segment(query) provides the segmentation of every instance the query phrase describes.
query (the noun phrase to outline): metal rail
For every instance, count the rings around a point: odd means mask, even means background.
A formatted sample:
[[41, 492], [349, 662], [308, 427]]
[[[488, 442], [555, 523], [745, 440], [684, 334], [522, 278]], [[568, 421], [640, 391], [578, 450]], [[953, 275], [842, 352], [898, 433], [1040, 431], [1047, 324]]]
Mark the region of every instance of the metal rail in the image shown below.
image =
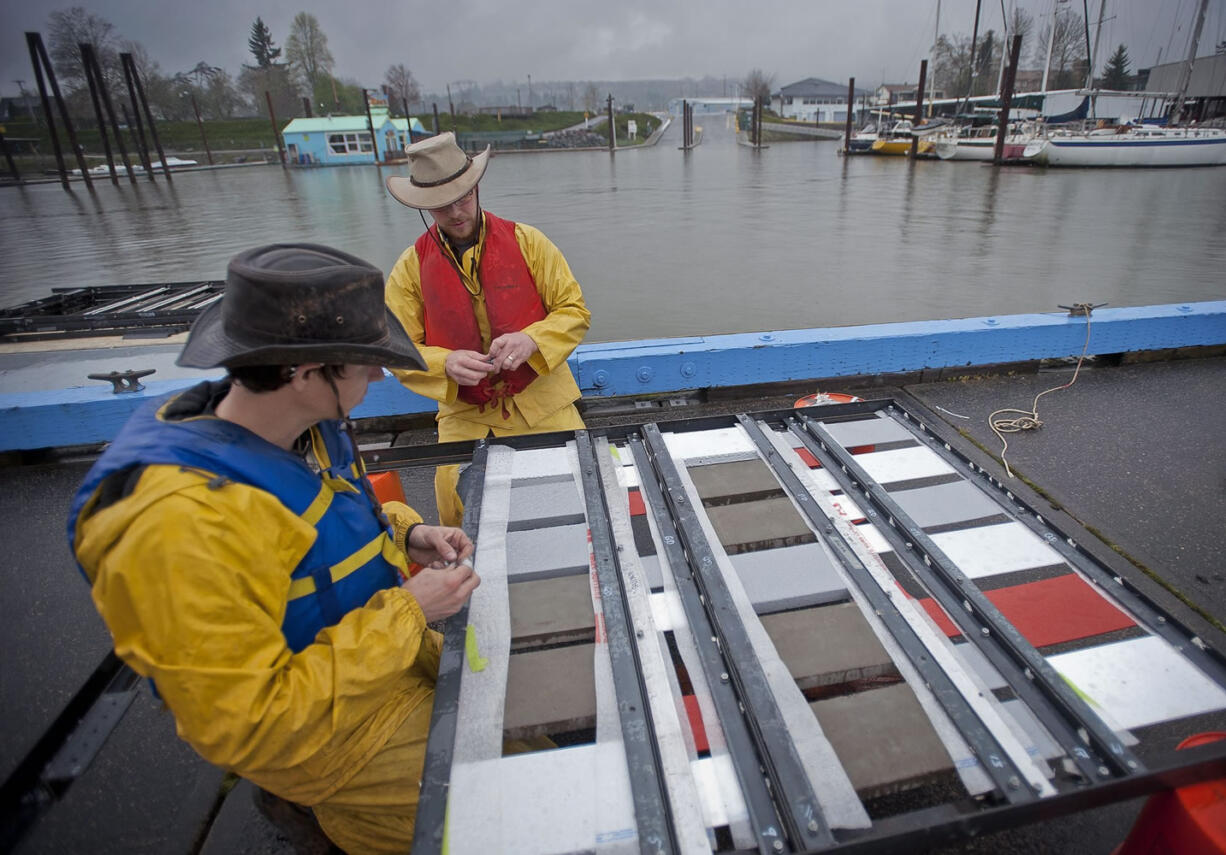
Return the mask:
[[1002, 494], [1007, 502], [1001, 502], [1004, 512], [1040, 537], [1067, 562], [1096, 584], [1109, 598], [1118, 601], [1144, 628], [1172, 644], [1177, 650], [1222, 687], [1226, 689], [1226, 662], [1219, 653], [1205, 646], [1193, 631], [1169, 615], [1123, 576], [1106, 568], [1088, 551], [1003, 484], [991, 476], [917, 418], [913, 418], [902, 405], [891, 405], [884, 410], [887, 416], [906, 428], [909, 421], [921, 429], [909, 431], [925, 446], [942, 456], [963, 476], [985, 485], [990, 495]]
[[[446, 817], [457, 724], [469, 607], [467, 602], [461, 609], [445, 621], [443, 627], [443, 642], [434, 694], [433, 707], [423, 766], [412, 848], [415, 853], [442, 853], [445, 845]], [[475, 543], [478, 535], [483, 496], [483, 490], [473, 490], [471, 495], [465, 495], [462, 528]], [[472, 466], [483, 470], [488, 456], [488, 441], [479, 439], [473, 446]]]
[[[644, 425], [641, 440], [631, 438], [632, 450], [640, 471], [641, 489], [645, 490], [663, 537], [667, 562], [677, 581], [680, 597], [699, 649], [704, 672], [729, 742], [730, 752], [743, 789], [760, 850], [768, 855], [784, 851], [789, 844], [794, 850], [830, 846], [835, 840], [807, 777], [764, 672], [752, 650], [752, 646], [676, 468], [657, 425]], [[702, 628], [711, 627], [710, 643], [705, 640]], [[776, 829], [769, 817], [777, 816], [783, 829]]]
[[602, 479], [589, 433], [581, 429], [575, 436], [597, 578], [600, 589], [605, 631], [635, 814], [640, 853], [656, 855], [677, 851], [677, 842], [654, 724], [651, 717], [639, 654], [611, 526]]
[[927, 648], [901, 613], [891, 596], [879, 586], [864, 563], [835, 532], [830, 521], [818, 507], [806, 487], [779, 454], [755, 420], [743, 415], [737, 417], [769, 466], [848, 574], [924, 681], [978, 759], [1002, 800], [1012, 803], [1023, 803], [1037, 797], [1027, 778], [979, 717], [948, 675], [935, 661]]
[[864, 471], [851, 454], [838, 443], [821, 423], [804, 414], [791, 422], [792, 430], [850, 496], [858, 490], [884, 517], [886, 524], [877, 528], [894, 548], [895, 552], [972, 644], [998, 669], [1078, 767], [1082, 776], [1091, 781], [1140, 770], [1141, 763], [1120, 739], [980, 590], [883, 488]]

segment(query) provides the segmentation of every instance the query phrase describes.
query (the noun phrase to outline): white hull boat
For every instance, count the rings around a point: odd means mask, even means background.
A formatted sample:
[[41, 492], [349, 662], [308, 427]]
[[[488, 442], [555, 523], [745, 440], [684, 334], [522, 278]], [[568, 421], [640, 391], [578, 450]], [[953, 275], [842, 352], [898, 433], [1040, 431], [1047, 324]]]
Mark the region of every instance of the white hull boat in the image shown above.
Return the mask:
[[1047, 136], [1033, 140], [1024, 150], [1023, 158], [1048, 166], [1093, 167], [1161, 167], [1226, 165], [1226, 131], [1214, 128], [1148, 128], [1119, 129], [1099, 129], [1082, 134], [1051, 132]]

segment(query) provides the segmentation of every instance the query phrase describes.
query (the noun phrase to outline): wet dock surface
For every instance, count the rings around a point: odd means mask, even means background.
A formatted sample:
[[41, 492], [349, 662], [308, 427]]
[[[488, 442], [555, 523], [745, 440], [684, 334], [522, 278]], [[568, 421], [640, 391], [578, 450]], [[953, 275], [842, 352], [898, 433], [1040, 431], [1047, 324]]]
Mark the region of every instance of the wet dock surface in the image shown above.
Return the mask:
[[[1025, 485], [1017, 490], [1064, 523], [1082, 527], [1086, 546], [1110, 555], [1129, 581], [1218, 650], [1226, 649], [1226, 574], [1221, 565], [1226, 514], [1226, 447], [1220, 428], [1226, 421], [1226, 357], [1214, 357], [1147, 364], [1085, 367], [1073, 387], [1044, 396], [1037, 405], [1043, 428], [1009, 437], [1008, 462]], [[143, 690], [90, 768], [30, 831], [16, 851], [283, 853], [293, 851], [255, 812], [245, 785], [221, 800], [222, 777], [175, 737], [173, 719]], [[0, 468], [7, 550], [0, 610], [0, 636], [8, 657], [0, 673], [0, 704], [7, 726], [0, 730], [0, 769], [6, 777], [109, 649], [109, 639], [64, 543], [64, 518], [70, 496], [88, 464], [83, 461]], [[1003, 406], [1029, 410], [1035, 394], [1071, 380], [1072, 364], [1029, 373], [915, 384], [898, 389], [836, 389], [873, 397], [912, 397], [963, 438], [962, 449], [1007, 482], [1003, 468], [986, 456], [1000, 454], [1000, 442], [987, 425], [987, 415]], [[1136, 800], [951, 847], [950, 852], [1045, 851], [1108, 853], [1124, 838], [1142, 802]], [[433, 507], [429, 479], [418, 478], [409, 485], [410, 501]], [[741, 410], [778, 409], [784, 402], [758, 400]], [[1171, 743], [1185, 735], [1178, 721], [1167, 726]]]

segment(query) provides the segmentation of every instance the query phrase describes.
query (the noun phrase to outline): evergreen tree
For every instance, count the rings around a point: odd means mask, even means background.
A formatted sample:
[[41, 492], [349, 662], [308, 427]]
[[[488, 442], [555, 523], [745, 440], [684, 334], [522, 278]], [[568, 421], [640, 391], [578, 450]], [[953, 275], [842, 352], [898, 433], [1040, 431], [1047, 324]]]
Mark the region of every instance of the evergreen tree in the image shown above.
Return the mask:
[[281, 49], [274, 46], [270, 30], [258, 16], [251, 28], [251, 34], [248, 40], [249, 49], [255, 58], [259, 68], [268, 68], [280, 57]]
[[1108, 61], [1104, 70], [1104, 75], [1102, 81], [1103, 88], [1114, 90], [1123, 90], [1129, 88], [1131, 81], [1129, 70], [1130, 61], [1125, 45], [1120, 44]]

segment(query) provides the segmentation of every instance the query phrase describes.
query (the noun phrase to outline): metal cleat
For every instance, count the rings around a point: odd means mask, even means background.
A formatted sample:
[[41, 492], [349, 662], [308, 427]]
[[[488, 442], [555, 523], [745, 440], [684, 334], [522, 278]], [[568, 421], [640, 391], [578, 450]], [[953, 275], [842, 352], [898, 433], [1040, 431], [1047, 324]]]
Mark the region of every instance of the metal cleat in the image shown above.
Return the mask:
[[129, 370], [123, 372], [113, 371], [106, 374], [87, 374], [88, 379], [108, 381], [113, 384], [113, 394], [133, 393], [142, 391], [145, 387], [139, 382], [139, 378], [155, 373], [156, 369]]

